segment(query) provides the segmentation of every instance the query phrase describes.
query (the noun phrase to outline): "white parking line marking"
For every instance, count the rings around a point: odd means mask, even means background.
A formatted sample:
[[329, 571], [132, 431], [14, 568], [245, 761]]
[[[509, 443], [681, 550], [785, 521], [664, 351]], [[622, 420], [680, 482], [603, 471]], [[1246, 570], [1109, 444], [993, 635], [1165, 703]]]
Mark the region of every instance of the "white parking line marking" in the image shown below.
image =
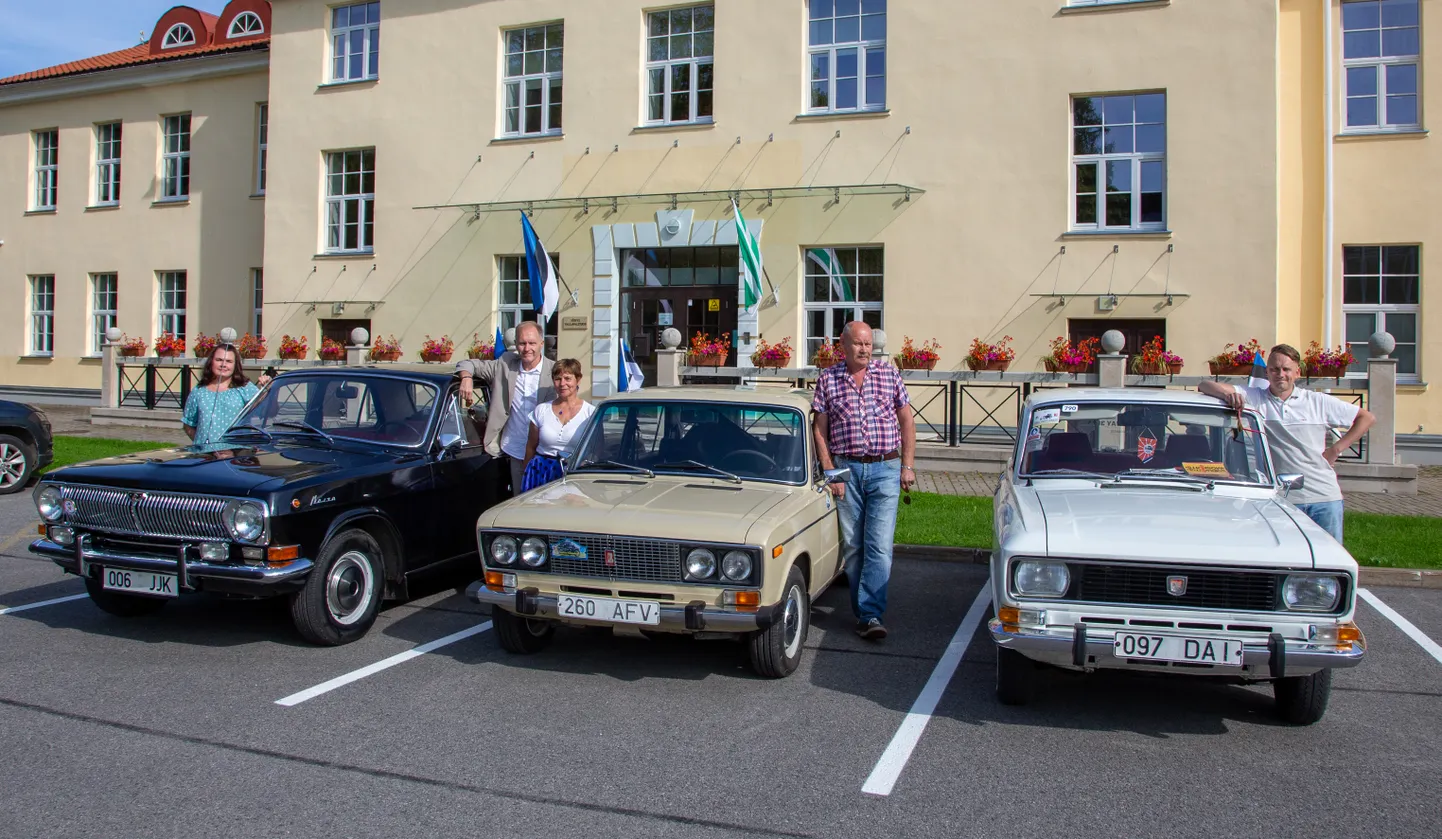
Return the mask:
[[1370, 605], [1397, 626], [1410, 637], [1430, 655], [1442, 664], [1442, 646], [1435, 642], [1404, 617], [1387, 605], [1365, 588], [1358, 588], [1358, 594]]
[[10, 614], [51, 605], [67, 602], [79, 599], [87, 598], [89, 594], [84, 593], [23, 605], [0, 608], [0, 615]]
[[979, 593], [957, 629], [946, 650], [898, 730], [862, 787], [862, 792], [879, 796], [889, 795], [909, 759], [967, 648], [991, 601], [990, 586], [987, 582]]
[[493, 622], [488, 621], [427, 643], [283, 698], [276, 700], [275, 704], [289, 707], [294, 706], [356, 681], [491, 629]]

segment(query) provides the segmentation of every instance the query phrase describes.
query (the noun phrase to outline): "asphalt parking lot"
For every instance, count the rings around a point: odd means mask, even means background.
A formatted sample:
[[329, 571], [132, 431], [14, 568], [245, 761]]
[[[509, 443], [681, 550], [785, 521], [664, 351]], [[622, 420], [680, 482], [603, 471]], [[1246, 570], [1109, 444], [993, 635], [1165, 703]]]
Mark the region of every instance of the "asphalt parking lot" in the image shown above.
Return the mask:
[[28, 494], [0, 498], [0, 611], [0, 698], [0, 833], [7, 837], [386, 836], [1023, 836], [1435, 836], [1442, 754], [1442, 591], [1375, 589], [1370, 594], [1414, 627], [1416, 639], [1371, 605], [1358, 608], [1370, 653], [1359, 669], [1339, 672], [1327, 718], [1311, 728], [1286, 728], [1272, 720], [1270, 690], [1132, 675], [1047, 675], [1034, 705], [1001, 707], [992, 694], [993, 647], [984, 634], [983, 567], [899, 558], [893, 576], [891, 638], [878, 646], [854, 638], [843, 589], [816, 602], [808, 652], [794, 676], [771, 682], [752, 677], [739, 646], [728, 642], [655, 641], [567, 629], [538, 657], [509, 657], [496, 646], [483, 611], [456, 592], [466, 579], [436, 579], [428, 596], [386, 609], [368, 637], [344, 648], [312, 648], [296, 638], [282, 603], [183, 598], [150, 617], [125, 621], [91, 606], [79, 582], [26, 551], [35, 518]]

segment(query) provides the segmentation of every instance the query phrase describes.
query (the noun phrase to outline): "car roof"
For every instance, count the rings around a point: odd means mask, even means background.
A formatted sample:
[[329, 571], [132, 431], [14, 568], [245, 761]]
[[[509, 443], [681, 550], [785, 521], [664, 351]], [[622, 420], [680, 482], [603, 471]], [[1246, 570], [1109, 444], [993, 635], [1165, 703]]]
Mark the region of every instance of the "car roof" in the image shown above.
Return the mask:
[[607, 397], [606, 402], [633, 401], [661, 401], [716, 402], [736, 404], [763, 405], [768, 407], [789, 408], [805, 412], [810, 410], [811, 402], [809, 392], [786, 389], [770, 388], [751, 389], [689, 386], [676, 387], [652, 387]]
[[1171, 389], [1125, 387], [1121, 388], [1066, 388], [1050, 389], [1033, 393], [1026, 401], [1026, 407], [1036, 407], [1062, 403], [1117, 402], [1194, 405], [1215, 408], [1224, 406], [1220, 400], [1194, 391]]
[[349, 377], [368, 376], [405, 379], [433, 384], [443, 389], [454, 379], [455, 368], [447, 366], [437, 369], [419, 369], [411, 365], [396, 365], [388, 364], [384, 367], [374, 366], [314, 366], [280, 370], [276, 378], [306, 375], [344, 375]]

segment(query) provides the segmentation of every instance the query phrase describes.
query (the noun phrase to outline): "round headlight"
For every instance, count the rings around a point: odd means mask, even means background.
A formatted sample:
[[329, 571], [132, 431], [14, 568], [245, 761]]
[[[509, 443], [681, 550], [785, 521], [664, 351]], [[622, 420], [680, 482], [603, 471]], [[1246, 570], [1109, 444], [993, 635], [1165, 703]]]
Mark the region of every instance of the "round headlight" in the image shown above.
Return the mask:
[[224, 511], [223, 518], [233, 538], [243, 542], [256, 542], [264, 536], [266, 521], [266, 509], [260, 504], [253, 501], [228, 501]]
[[496, 565], [509, 566], [515, 563], [518, 552], [518, 543], [514, 537], [503, 535], [495, 537], [491, 540], [489, 553], [491, 559]]
[[1307, 611], [1329, 611], [1335, 608], [1341, 592], [1341, 587], [1337, 578], [1332, 576], [1310, 575], [1289, 575], [1284, 582], [1283, 591], [1284, 603], [1288, 609]]
[[752, 568], [752, 559], [747, 553], [740, 551], [729, 551], [723, 558], [721, 567], [724, 577], [731, 581], [743, 581], [750, 577]]
[[1070, 575], [1067, 566], [1063, 563], [1053, 562], [1023, 561], [1016, 564], [1014, 572], [1015, 590], [1019, 595], [1041, 597], [1062, 597], [1066, 592], [1070, 583]]
[[533, 536], [525, 539], [520, 545], [520, 558], [522, 563], [532, 568], [538, 568], [546, 563], [548, 554], [546, 541], [542, 538]]
[[37, 509], [41, 517], [45, 520], [51, 522], [59, 521], [63, 514], [62, 499], [60, 489], [53, 485], [48, 485], [41, 488], [35, 498]]
[[697, 548], [690, 551], [687, 555], [685, 564], [687, 579], [702, 580], [710, 578], [716, 573], [716, 558], [712, 551], [702, 548]]

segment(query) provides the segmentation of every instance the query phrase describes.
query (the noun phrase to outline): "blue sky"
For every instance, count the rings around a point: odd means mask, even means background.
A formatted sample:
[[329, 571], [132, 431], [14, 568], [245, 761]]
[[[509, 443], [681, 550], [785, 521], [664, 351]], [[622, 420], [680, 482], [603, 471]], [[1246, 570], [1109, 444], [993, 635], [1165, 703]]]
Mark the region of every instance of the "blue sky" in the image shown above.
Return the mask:
[[[142, 31], [148, 37], [159, 18], [170, 8], [179, 4], [172, 0], [12, 0], [0, 0], [0, 78], [125, 48], [140, 43]], [[192, 0], [184, 4], [212, 14], [219, 14], [227, 0]]]

